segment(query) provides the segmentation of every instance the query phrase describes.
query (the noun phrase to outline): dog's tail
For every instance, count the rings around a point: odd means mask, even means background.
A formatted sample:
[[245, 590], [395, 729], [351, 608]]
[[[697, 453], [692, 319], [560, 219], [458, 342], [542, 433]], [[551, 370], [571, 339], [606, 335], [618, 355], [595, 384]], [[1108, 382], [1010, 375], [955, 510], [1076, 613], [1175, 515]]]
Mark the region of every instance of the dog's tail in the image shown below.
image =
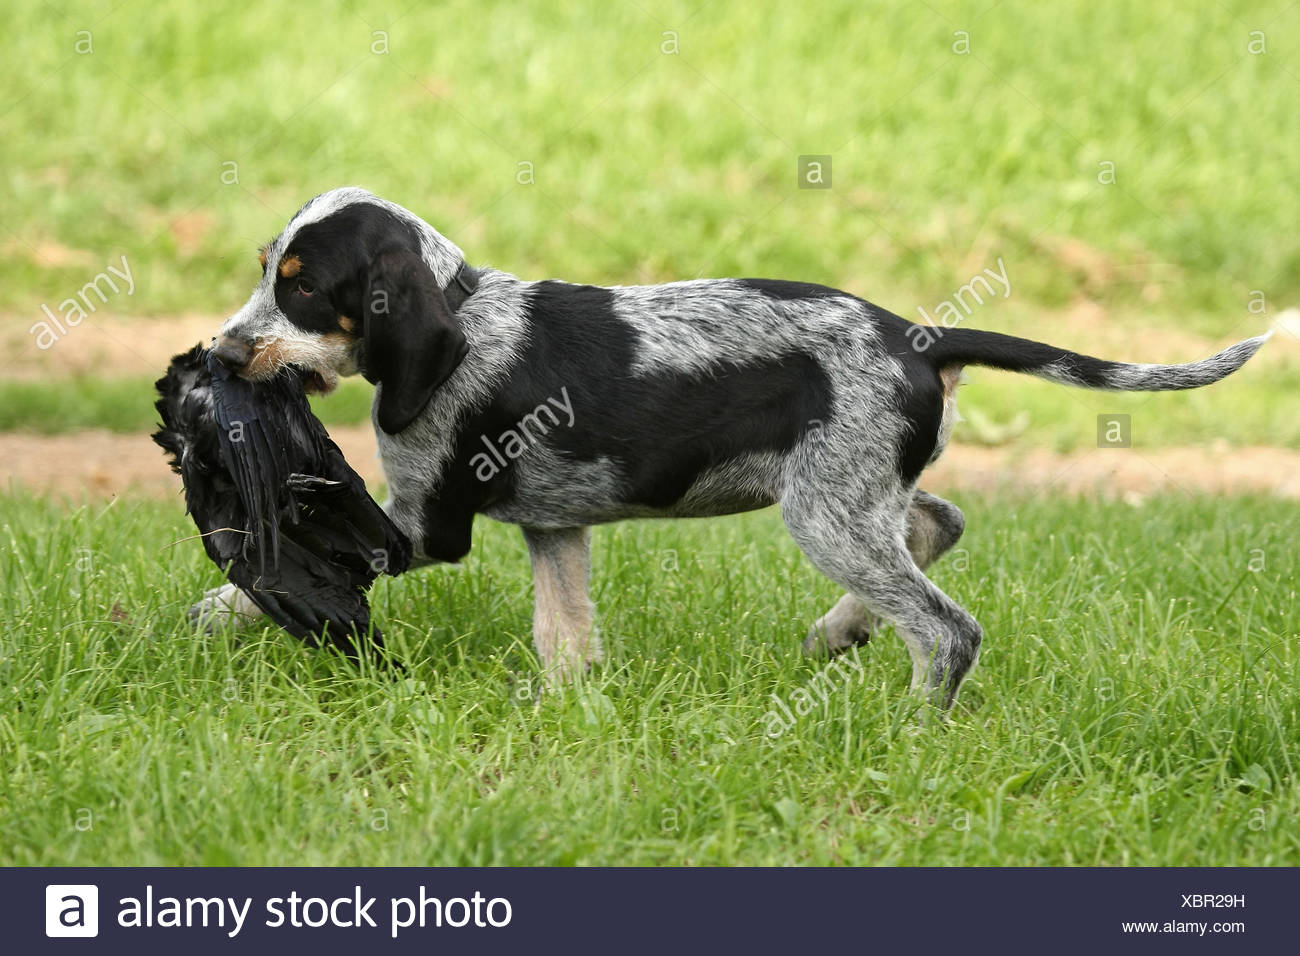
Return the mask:
[[1255, 354], [1272, 333], [1243, 340], [1206, 359], [1190, 363], [1171, 365], [1126, 363], [1103, 360], [1030, 340], [992, 332], [958, 328], [936, 329], [923, 353], [937, 369], [962, 365], [976, 365], [1029, 374], [1060, 383], [1084, 388], [1126, 391], [1154, 391], [1191, 389], [1219, 381], [1238, 369]]

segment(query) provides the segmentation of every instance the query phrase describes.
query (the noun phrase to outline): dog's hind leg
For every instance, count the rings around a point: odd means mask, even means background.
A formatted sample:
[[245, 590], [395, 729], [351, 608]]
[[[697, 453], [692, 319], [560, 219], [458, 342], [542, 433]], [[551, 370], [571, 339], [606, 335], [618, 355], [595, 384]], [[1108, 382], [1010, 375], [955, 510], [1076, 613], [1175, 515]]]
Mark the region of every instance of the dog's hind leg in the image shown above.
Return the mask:
[[[957, 505], [919, 489], [915, 492], [907, 514], [905, 535], [907, 549], [916, 565], [923, 571], [955, 545], [964, 531], [964, 517]], [[830, 610], [812, 625], [803, 643], [804, 652], [812, 656], [834, 655], [867, 643], [873, 631], [880, 627], [880, 619], [869, 611], [853, 593], [846, 593]]]
[[975, 661], [983, 634], [977, 622], [926, 577], [907, 548], [906, 512], [911, 507], [900, 491], [897, 496], [882, 495], [869, 509], [852, 511], [843, 501], [805, 498], [783, 503], [783, 517], [796, 542], [817, 568], [849, 591], [868, 612], [894, 624], [909, 650], [913, 661], [913, 688], [924, 692], [935, 704], [950, 707], [962, 680]]
[[602, 659], [603, 653], [593, 620], [593, 608], [589, 598], [590, 537], [588, 528], [545, 530], [525, 528], [523, 532], [532, 563], [534, 580], [534, 640], [547, 683], [553, 685], [562, 684], [579, 676]]

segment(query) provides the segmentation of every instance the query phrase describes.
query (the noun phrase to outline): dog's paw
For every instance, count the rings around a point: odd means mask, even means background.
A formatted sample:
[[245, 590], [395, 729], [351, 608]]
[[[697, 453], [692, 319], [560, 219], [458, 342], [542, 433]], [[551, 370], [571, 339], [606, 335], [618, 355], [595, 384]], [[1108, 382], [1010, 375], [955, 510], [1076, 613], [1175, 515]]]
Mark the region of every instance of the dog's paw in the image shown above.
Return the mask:
[[251, 623], [262, 615], [260, 609], [241, 591], [234, 585], [229, 583], [205, 592], [201, 600], [189, 608], [187, 615], [192, 624], [198, 629], [207, 633], [212, 633], [230, 624], [241, 625]]
[[810, 657], [825, 658], [832, 657], [869, 642], [871, 635], [881, 624], [880, 619], [873, 615], [854, 596], [846, 594], [825, 614], [812, 625], [803, 643], [804, 653]]
[[814, 658], [832, 658], [846, 652], [855, 647], [867, 644], [871, 638], [871, 629], [866, 623], [856, 623], [852, 625], [832, 628], [824, 625], [819, 621], [811, 627], [802, 644], [803, 651], [806, 656]]

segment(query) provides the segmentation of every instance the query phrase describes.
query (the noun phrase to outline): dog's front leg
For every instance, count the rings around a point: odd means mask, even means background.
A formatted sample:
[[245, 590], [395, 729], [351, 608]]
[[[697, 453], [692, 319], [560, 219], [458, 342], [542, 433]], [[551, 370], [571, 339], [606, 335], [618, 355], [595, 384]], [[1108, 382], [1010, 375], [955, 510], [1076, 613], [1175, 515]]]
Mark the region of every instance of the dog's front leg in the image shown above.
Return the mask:
[[263, 616], [262, 610], [241, 590], [230, 582], [206, 592], [201, 600], [189, 608], [188, 615], [190, 621], [199, 628], [210, 633], [232, 623], [238, 626], [250, 624]]
[[589, 598], [590, 544], [589, 529], [538, 530], [525, 528], [523, 532], [529, 551], [534, 575], [534, 639], [547, 683], [554, 686], [573, 680], [602, 659], [603, 654], [593, 621], [593, 609]]

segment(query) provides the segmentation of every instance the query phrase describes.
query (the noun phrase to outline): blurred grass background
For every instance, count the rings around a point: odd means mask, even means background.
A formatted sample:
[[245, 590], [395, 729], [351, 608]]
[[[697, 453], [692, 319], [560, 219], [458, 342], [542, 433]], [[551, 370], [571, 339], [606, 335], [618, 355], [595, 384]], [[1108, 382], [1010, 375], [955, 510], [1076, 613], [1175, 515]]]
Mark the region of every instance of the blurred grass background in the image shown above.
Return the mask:
[[[1186, 321], [1215, 336], [1243, 321], [1250, 289], [1263, 288], [1277, 302], [1300, 300], [1300, 194], [1294, 117], [1300, 14], [1289, 2], [1204, 4], [1194, 12], [1171, 0], [1129, 4], [936, 3], [865, 5], [848, 1], [774, 7], [665, 2], [369, 4], [253, 5], [238, 12], [177, 2], [49, 4], [16, 0], [0, 48], [5, 60], [6, 276], [0, 306], [25, 312], [85, 281], [87, 270], [124, 253], [137, 264], [143, 286], [114, 312], [229, 311], [249, 291], [255, 249], [311, 194], [355, 181], [418, 211], [481, 260], [530, 276], [562, 275], [593, 282], [659, 281], [683, 276], [780, 273], [843, 286], [915, 318], [914, 304], [931, 307], [1000, 255], [1006, 260], [1016, 298], [1062, 306], [1079, 297]], [[796, 190], [797, 155], [832, 154], [832, 190]], [[43, 242], [85, 254], [64, 265], [38, 255]], [[1266, 54], [1249, 54], [1250, 30], [1264, 30]], [[222, 185], [223, 163], [237, 163], [239, 185]], [[516, 183], [519, 162], [533, 163], [533, 185]], [[1115, 185], [1098, 182], [1101, 162], [1115, 163]], [[970, 54], [954, 53], [958, 30], [969, 32]], [[78, 31], [89, 31], [93, 53], [77, 54]]]
[[[308, 197], [339, 184], [360, 183], [419, 212], [479, 261], [526, 276], [603, 283], [653, 282], [693, 276], [773, 275], [838, 285], [916, 321], [1001, 258], [1012, 292], [976, 308], [966, 322], [1124, 358], [1176, 361], [1265, 328], [1282, 308], [1300, 303], [1299, 152], [1293, 114], [1300, 77], [1300, 9], [1286, 2], [1084, 4], [822, 2], [771, 8], [715, 2], [511, 3], [254, 5], [237, 12], [175, 2], [14, 2], [3, 38], [4, 216], [0, 219], [2, 428], [49, 432], [93, 426], [137, 432], [152, 419], [146, 389], [156, 358], [192, 344], [193, 335], [138, 350], [148, 361], [96, 367], [70, 388], [46, 372], [29, 328], [123, 254], [135, 273], [135, 294], [115, 296], [49, 352], [79, 348], [99, 333], [131, 344], [134, 317], [211, 315], [211, 330], [243, 301], [257, 275], [254, 252]], [[1096, 413], [1140, 410], [1154, 427], [1137, 430], [1138, 442], [1181, 443], [1204, 437], [1300, 447], [1296, 394], [1300, 363], [1295, 332], [1264, 354], [1270, 372], [1250, 371], [1201, 398], [1061, 395], [1006, 376], [968, 396], [998, 425], [1030, 408], [1026, 439], [1068, 449], [1092, 440]], [[360, 383], [320, 408], [331, 423], [364, 421], [367, 387]], [[831, 189], [796, 189], [799, 155], [831, 155]]]

